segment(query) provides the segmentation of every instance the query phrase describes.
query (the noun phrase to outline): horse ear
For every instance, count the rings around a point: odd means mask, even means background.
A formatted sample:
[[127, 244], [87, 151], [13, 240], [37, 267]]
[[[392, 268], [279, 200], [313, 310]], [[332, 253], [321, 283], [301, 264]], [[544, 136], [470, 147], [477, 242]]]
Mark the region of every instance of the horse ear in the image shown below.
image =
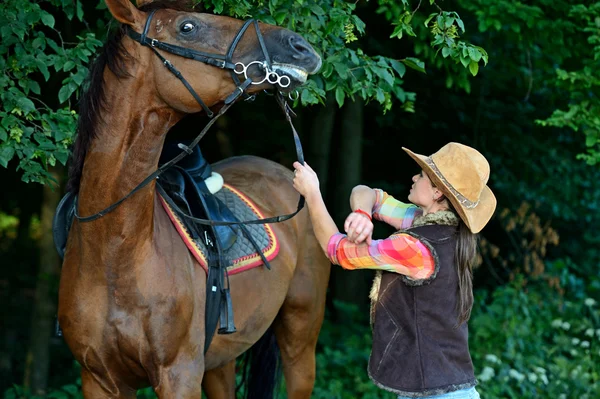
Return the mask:
[[[139, 10], [132, 4], [130, 0], [104, 0], [109, 10], [115, 19], [124, 24], [131, 26], [135, 28], [141, 28], [143, 25], [144, 17], [143, 13]], [[139, 3], [146, 3], [150, 1], [140, 0]]]

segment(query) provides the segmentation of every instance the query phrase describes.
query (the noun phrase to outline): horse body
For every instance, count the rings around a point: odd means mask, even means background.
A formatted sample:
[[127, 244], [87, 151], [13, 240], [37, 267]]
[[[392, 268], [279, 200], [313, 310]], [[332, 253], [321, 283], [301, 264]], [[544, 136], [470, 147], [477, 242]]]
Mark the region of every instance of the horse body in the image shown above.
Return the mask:
[[[216, 335], [207, 354], [203, 353], [205, 336], [204, 325], [206, 290], [206, 274], [187, 249], [159, 202], [153, 181], [111, 212], [90, 223], [74, 222], [67, 242], [59, 293], [59, 320], [67, 343], [82, 367], [82, 385], [86, 398], [106, 397], [133, 398], [137, 389], [151, 384], [160, 397], [200, 398], [203, 373], [207, 372], [204, 384], [209, 398], [232, 398], [236, 357], [253, 345], [272, 324], [281, 352], [289, 397], [309, 397], [314, 383], [315, 364], [314, 353], [317, 337], [323, 318], [329, 263], [320, 250], [312, 231], [306, 210], [293, 219], [271, 226], [281, 242], [279, 254], [272, 262], [272, 270], [260, 267], [230, 277], [232, 299], [238, 332], [231, 335]], [[197, 112], [199, 107], [178, 80], [169, 74], [151, 51], [124, 37], [123, 45], [131, 57], [126, 59], [129, 78], [119, 77], [107, 67], [103, 73], [104, 106], [100, 110], [95, 135], [88, 146], [80, 180], [78, 213], [84, 216], [98, 212], [130, 192], [141, 179], [155, 170], [167, 132], [186, 112]], [[238, 157], [214, 165], [227, 182], [248, 195], [267, 216], [294, 211], [297, 195], [291, 184], [292, 172], [276, 163], [254, 157]], [[195, 77], [191, 82], [208, 106], [218, 105], [235, 87], [225, 72], [209, 66], [198, 66], [191, 61], [179, 61], [179, 69]], [[117, 20], [141, 30], [145, 15], [125, 0], [108, 0], [107, 5]], [[161, 9], [151, 32], [155, 36], [175, 35], [171, 29], [190, 20], [187, 15]], [[223, 24], [225, 40], [230, 40], [241, 22], [223, 17], [200, 17], [202, 23]], [[250, 54], [259, 46], [245, 37], [239, 44], [244, 54]]]

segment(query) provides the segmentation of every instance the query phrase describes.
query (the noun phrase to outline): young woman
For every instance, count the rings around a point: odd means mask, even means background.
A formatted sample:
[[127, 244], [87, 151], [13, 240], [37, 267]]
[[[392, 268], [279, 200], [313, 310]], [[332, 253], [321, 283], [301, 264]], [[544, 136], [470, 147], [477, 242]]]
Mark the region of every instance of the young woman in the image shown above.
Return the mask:
[[[421, 167], [421, 172], [414, 176], [408, 199], [412, 204], [401, 203], [381, 190], [359, 185], [353, 189], [350, 199], [351, 211], [344, 224], [346, 235], [339, 232], [324, 204], [319, 188], [318, 178], [310, 166], [295, 163], [294, 186], [306, 199], [317, 239], [332, 262], [350, 270], [367, 268], [379, 270], [371, 293], [372, 305], [373, 345], [368, 371], [370, 377], [377, 386], [397, 394], [399, 399], [416, 397], [468, 399], [479, 399], [468, 343], [468, 321], [473, 303], [472, 284], [472, 267], [477, 251], [476, 234], [487, 224], [496, 207], [496, 199], [487, 185], [490, 170], [487, 160], [476, 149], [457, 143], [449, 143], [429, 157], [417, 154], [403, 148]], [[399, 230], [384, 240], [372, 240], [373, 218], [387, 223]]]

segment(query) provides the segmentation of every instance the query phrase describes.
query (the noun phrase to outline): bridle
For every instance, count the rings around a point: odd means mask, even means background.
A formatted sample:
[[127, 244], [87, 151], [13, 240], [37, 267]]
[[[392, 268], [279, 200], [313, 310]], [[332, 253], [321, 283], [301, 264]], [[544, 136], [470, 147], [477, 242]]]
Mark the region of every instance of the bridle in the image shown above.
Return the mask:
[[[290, 78], [284, 75], [280, 76], [272, 70], [272, 64], [262, 35], [257, 21], [253, 19], [246, 20], [230, 45], [226, 55], [207, 53], [167, 43], [148, 37], [148, 33], [153, 16], [157, 10], [149, 12], [142, 35], [127, 27], [127, 35], [135, 41], [150, 48], [159, 58], [168, 70], [179, 79], [211, 119], [197, 137], [187, 146], [181, 143], [177, 144], [183, 151], [175, 157], [162, 165], [140, 183], [125, 196], [108, 207], [92, 215], [83, 217], [78, 214], [78, 201], [76, 197], [75, 202], [74, 216], [80, 222], [91, 222], [111, 212], [127, 199], [144, 187], [189, 154], [219, 117], [223, 115], [235, 101], [243, 94], [246, 98], [251, 98], [246, 91], [251, 84], [261, 84], [265, 82], [285, 88], [291, 84]], [[206, 105], [188, 82], [169, 60], [159, 53], [157, 49], [182, 57], [202, 62], [209, 65], [229, 70], [236, 88], [225, 100], [224, 105], [216, 115]], [[161, 186], [157, 184], [157, 189], [170, 206], [181, 216], [198, 224], [214, 226], [275, 223], [287, 220], [296, 215], [304, 206], [304, 197], [300, 196], [296, 211], [290, 214], [255, 220], [231, 222], [225, 221], [219, 221], [197, 218], [187, 214], [178, 207], [163, 190]], [[263, 61], [253, 61], [245, 65], [240, 62], [234, 64], [232, 60], [233, 53], [250, 24], [254, 25], [260, 46], [264, 57]], [[290, 114], [294, 114], [285, 99], [284, 94], [277, 90], [276, 98], [283, 111], [292, 129], [298, 161], [304, 165], [304, 160], [302, 148], [298, 134], [292, 123]], [[256, 64], [265, 71], [265, 77], [259, 81], [253, 81], [248, 75], [248, 67]], [[241, 83], [237, 75], [243, 75], [245, 80]]]
[[[240, 94], [246, 94], [245, 91], [250, 84], [261, 84], [267, 81], [272, 84], [279, 84], [284, 88], [289, 86], [291, 82], [288, 76], [280, 76], [272, 70], [271, 60], [257, 21], [253, 19], [248, 20], [244, 23], [228, 48], [226, 55], [208, 53], [167, 43], [148, 37], [148, 32], [154, 15], [157, 10], [152, 10], [148, 16], [142, 35], [127, 27], [127, 35], [141, 45], [149, 47], [159, 58], [163, 63], [184, 85], [203, 109], [210, 119], [215, 115], [204, 102], [178, 70], [174, 67], [172, 63], [160, 54], [157, 49], [179, 56], [197, 61], [223, 69], [228, 69], [237, 87], [226, 99], [225, 104], [235, 101]], [[253, 23], [264, 58], [264, 61], [254, 61], [245, 66], [242, 62], [233, 63], [232, 58], [236, 48], [247, 29]], [[257, 63], [265, 72], [265, 77], [261, 80], [254, 83], [247, 73], [249, 67]], [[242, 84], [236, 75], [244, 75], [245, 80]]]

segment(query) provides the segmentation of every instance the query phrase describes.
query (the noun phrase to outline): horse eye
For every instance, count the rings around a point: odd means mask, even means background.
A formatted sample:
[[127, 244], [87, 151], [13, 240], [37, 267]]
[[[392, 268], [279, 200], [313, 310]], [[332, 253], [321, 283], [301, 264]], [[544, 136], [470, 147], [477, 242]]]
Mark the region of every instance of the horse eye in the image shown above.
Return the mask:
[[189, 22], [186, 22], [182, 24], [180, 30], [184, 33], [189, 33], [193, 31], [196, 27], [193, 23]]

